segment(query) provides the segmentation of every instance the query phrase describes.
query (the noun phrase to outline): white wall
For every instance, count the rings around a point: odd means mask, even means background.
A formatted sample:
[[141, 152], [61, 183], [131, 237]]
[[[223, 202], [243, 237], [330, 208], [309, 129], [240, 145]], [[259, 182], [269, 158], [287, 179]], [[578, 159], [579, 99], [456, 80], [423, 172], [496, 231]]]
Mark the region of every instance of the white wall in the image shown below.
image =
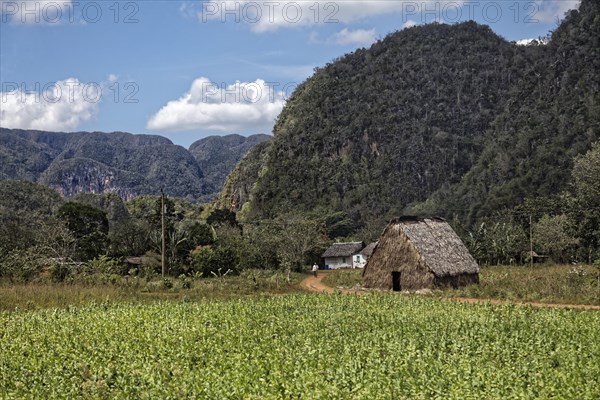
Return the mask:
[[325, 265], [329, 265], [329, 269], [352, 268], [364, 268], [367, 260], [363, 255], [359, 254], [354, 254], [356, 255], [345, 257], [337, 257], [325, 258]]
[[366, 257], [361, 254], [356, 254], [352, 257], [353, 263], [353, 268], [364, 268], [364, 265], [365, 267], [367, 261]]
[[325, 265], [330, 267], [328, 268], [330, 269], [351, 268], [352, 268], [352, 264], [353, 258], [349, 256], [350, 257], [337, 257], [325, 258]]

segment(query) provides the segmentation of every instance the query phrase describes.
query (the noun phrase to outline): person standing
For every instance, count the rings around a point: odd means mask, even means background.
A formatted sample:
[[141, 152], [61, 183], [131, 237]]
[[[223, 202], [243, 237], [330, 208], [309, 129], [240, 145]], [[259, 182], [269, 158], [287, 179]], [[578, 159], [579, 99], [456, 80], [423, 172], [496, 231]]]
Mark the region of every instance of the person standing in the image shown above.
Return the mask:
[[312, 270], [314, 277], [317, 277], [317, 271], [319, 270], [319, 266], [316, 263], [312, 266]]

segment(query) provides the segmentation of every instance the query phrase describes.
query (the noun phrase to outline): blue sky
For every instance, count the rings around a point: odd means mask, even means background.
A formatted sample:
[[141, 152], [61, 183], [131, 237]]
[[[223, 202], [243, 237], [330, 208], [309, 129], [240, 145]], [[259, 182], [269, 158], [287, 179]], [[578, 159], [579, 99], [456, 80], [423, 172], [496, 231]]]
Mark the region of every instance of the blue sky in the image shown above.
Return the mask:
[[578, 0], [491, 1], [442, 0], [394, 1], [229, 1], [150, 1], [0, 0], [0, 125], [4, 127], [58, 131], [86, 130], [160, 134], [183, 146], [208, 135], [270, 133], [274, 121], [294, 87], [311, 75], [313, 69], [360, 47], [367, 47], [390, 32], [434, 21], [449, 23], [463, 22], [472, 19], [488, 26], [508, 40], [519, 41], [543, 36], [555, 28], [567, 9], [578, 7]]

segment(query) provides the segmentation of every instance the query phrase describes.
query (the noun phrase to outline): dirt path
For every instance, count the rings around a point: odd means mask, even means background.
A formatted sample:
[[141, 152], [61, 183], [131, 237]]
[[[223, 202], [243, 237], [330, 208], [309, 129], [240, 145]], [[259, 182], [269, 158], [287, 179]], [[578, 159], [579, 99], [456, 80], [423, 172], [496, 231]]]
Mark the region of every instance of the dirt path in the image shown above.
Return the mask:
[[[442, 298], [442, 300], [471, 304], [493, 304], [497, 305], [508, 304], [523, 305], [541, 308], [579, 309], [580, 310], [600, 310], [600, 306], [590, 305], [558, 304], [531, 302], [513, 302], [505, 300], [493, 299], [463, 298]], [[311, 275], [304, 279], [299, 285], [306, 291], [324, 293], [332, 293], [336, 290], [322, 283], [323, 278], [331, 272], [327, 271], [327, 272], [320, 271], [317, 277]], [[349, 290], [337, 290], [340, 292], [346, 294], [366, 293]]]
[[334, 289], [330, 287], [323, 284], [322, 280], [328, 272], [322, 272], [322, 271], [318, 273], [317, 278], [311, 275], [304, 279], [299, 285], [305, 290], [313, 292], [329, 293], [333, 293]]

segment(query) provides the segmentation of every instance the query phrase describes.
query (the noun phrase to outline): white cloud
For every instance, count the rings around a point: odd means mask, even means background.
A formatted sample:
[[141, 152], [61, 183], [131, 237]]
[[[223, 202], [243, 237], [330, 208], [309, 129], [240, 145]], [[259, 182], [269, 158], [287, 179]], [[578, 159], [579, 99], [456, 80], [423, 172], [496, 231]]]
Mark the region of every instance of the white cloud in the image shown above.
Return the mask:
[[416, 21], [412, 20], [408, 20], [403, 24], [402, 29], [414, 27], [414, 26], [418, 25]]
[[522, 46], [526, 46], [530, 44], [537, 39], [530, 38], [528, 39], [522, 39], [517, 41], [516, 44]]
[[7, 128], [34, 129], [51, 131], [70, 130], [77, 128], [79, 124], [92, 118], [97, 111], [101, 95], [101, 87], [97, 84], [85, 84], [74, 78], [70, 78], [65, 80], [45, 85], [37, 84], [31, 89], [21, 85], [4, 82], [4, 88], [9, 90], [0, 93], [0, 126]]
[[322, 24], [339, 23], [346, 24], [378, 15], [402, 14], [401, 22], [405, 22], [409, 19], [422, 18], [431, 18], [431, 11], [428, 15], [426, 10], [437, 10], [435, 16], [441, 17], [445, 5], [454, 9], [463, 5], [464, 0], [349, 0], [341, 2], [321, 1], [301, 1], [258, 2], [251, 0], [229, 0], [227, 1], [204, 1], [201, 8], [198, 12], [198, 17], [201, 22], [217, 21], [231, 23], [244, 23], [250, 25], [252, 30], [256, 32], [274, 31], [280, 28], [287, 28]]
[[282, 85], [270, 84], [260, 79], [250, 82], [236, 82], [232, 84], [217, 84], [204, 77], [200, 77], [193, 82], [190, 90], [177, 100], [170, 101], [148, 120], [147, 128], [153, 130], [182, 131], [199, 129], [233, 133], [245, 131], [270, 131], [276, 118], [282, 110], [285, 103], [285, 97], [295, 88], [295, 84]]
[[116, 82], [119, 78], [119, 76], [115, 74], [109, 74], [108, 77], [108, 81], [112, 83], [112, 82]]
[[540, 38], [536, 39], [530, 38], [532, 39], [523, 39], [516, 41], [516, 44], [520, 46], [527, 46], [533, 43], [534, 42], [536, 42], [541, 45], [545, 45], [548, 44], [549, 40], [550, 39], [544, 38]]
[[578, 9], [580, 4], [581, 0], [537, 0], [532, 4], [532, 8], [528, 9], [531, 13], [528, 17], [535, 21], [536, 20], [545, 23], [550, 23], [562, 20], [564, 17], [566, 12], [572, 9]]
[[343, 30], [333, 35], [332, 40], [336, 43], [340, 45], [370, 45], [376, 41], [375, 34], [375, 29], [365, 30], [358, 29], [356, 30], [351, 30], [345, 27]]

